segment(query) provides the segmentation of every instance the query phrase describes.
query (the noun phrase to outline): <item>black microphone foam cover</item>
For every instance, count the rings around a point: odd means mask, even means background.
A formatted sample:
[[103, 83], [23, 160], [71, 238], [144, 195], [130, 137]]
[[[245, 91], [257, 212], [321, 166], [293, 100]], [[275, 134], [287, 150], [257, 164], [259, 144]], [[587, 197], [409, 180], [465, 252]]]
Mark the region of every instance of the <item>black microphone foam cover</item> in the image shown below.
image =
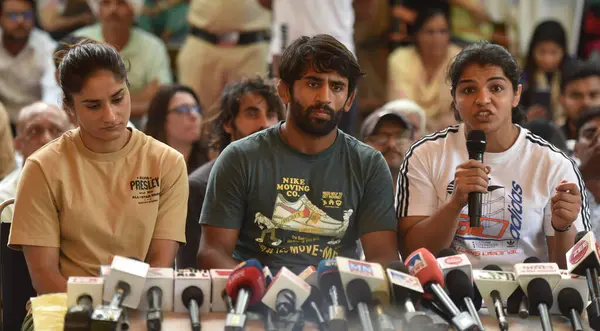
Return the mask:
[[204, 297], [203, 295], [203, 291], [199, 288], [195, 286], [190, 286], [185, 289], [182, 294], [182, 300], [185, 306], [188, 307], [191, 300], [195, 298], [197, 305], [198, 303], [198, 307], [202, 306]]
[[574, 240], [574, 245], [584, 237], [587, 233], [587, 231], [581, 231], [577, 233]]
[[563, 288], [559, 293], [557, 298], [560, 311], [562, 315], [566, 316], [570, 316], [570, 310], [574, 309], [580, 314], [582, 313], [584, 306], [582, 298], [578, 291], [573, 288]]
[[525, 259], [523, 263], [541, 263], [541, 261], [538, 257], [532, 256], [533, 257], [529, 257]]
[[487, 266], [483, 268], [483, 270], [490, 271], [503, 271], [501, 267], [497, 265], [493, 264], [489, 265], [487, 265]]
[[[397, 306], [403, 304], [409, 296], [413, 303], [415, 303], [421, 298], [421, 294], [417, 292], [413, 292], [406, 288], [401, 286], [392, 286], [392, 289]], [[408, 268], [405, 264], [400, 261], [395, 261], [389, 264], [388, 268], [394, 270], [410, 275]]]
[[528, 283], [527, 290], [530, 307], [537, 307], [541, 303], [545, 303], [549, 309], [552, 306], [553, 300], [552, 290], [548, 282], [542, 278], [535, 278]]
[[473, 284], [473, 290], [474, 294], [473, 299], [473, 303], [475, 307], [475, 308], [478, 312], [481, 308], [483, 303], [483, 299], [481, 294], [476, 284], [474, 282]]
[[469, 152], [481, 153], [485, 153], [486, 143], [486, 136], [484, 131], [478, 130], [473, 130], [468, 133], [467, 138], [467, 148]]
[[473, 286], [472, 281], [462, 270], [454, 269], [447, 274], [445, 281], [445, 286], [449, 293], [452, 300], [456, 303], [463, 303], [463, 298], [468, 297], [474, 300], [474, 290]]
[[320, 290], [315, 286], [311, 286], [311, 291], [309, 296], [303, 305], [305, 306], [309, 306], [311, 302], [314, 302], [320, 308], [323, 304], [324, 299]]
[[453, 248], [443, 248], [438, 252], [437, 257], [438, 258], [446, 257], [456, 255], [458, 254], [456, 250]]
[[370, 287], [364, 279], [357, 278], [352, 280], [347, 284], [346, 291], [348, 298], [349, 304], [356, 308], [359, 302], [363, 302], [369, 304], [372, 300], [372, 295]]

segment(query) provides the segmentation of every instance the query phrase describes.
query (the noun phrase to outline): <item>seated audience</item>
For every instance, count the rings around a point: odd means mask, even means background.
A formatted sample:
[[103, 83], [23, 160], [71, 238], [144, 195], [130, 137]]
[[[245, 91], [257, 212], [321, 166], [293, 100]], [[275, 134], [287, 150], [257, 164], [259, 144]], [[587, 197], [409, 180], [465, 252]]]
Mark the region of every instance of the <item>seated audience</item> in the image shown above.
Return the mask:
[[59, 40], [77, 29], [95, 22], [95, 18], [91, 11], [88, 1], [84, 0], [36, 0], [40, 26], [51, 35], [54, 40]]
[[52, 55], [56, 44], [47, 33], [34, 27], [34, 0], [4, 0], [0, 5], [1, 10], [0, 22], [2, 41], [0, 48], [0, 101], [6, 107], [14, 133], [14, 126], [18, 118], [18, 114], [20, 109], [39, 100], [43, 100], [50, 104], [56, 104], [60, 98], [60, 90], [54, 79], [54, 67], [52, 61]]
[[398, 99], [396, 100], [390, 101], [383, 105], [381, 109], [386, 110], [397, 111], [402, 114], [405, 119], [411, 124], [413, 133], [412, 139], [414, 141], [419, 139], [426, 134], [426, 126], [427, 122], [425, 113], [423, 109], [417, 104], [413, 101], [406, 99]]
[[8, 175], [17, 165], [15, 158], [15, 154], [13, 144], [13, 136], [8, 115], [2, 103], [0, 101], [0, 179], [1, 179]]
[[[233, 141], [238, 140], [274, 125], [279, 121], [284, 119], [284, 107], [275, 88], [264, 79], [259, 77], [250, 79], [243, 79], [229, 84], [225, 87], [218, 104], [218, 112], [211, 124], [213, 129], [211, 147], [221, 152]], [[198, 250], [201, 232], [199, 220], [210, 174], [217, 159], [213, 159], [199, 168], [189, 175], [189, 189], [188, 211], [186, 225], [186, 245], [179, 250], [177, 258], [177, 267], [182, 268], [197, 267], [196, 257]]]
[[72, 48], [64, 55], [59, 70], [59, 77], [64, 96], [63, 105], [76, 116], [79, 126], [44, 146], [26, 159], [19, 183], [8, 247], [23, 251], [35, 290], [39, 294], [66, 292], [67, 279], [71, 276], [99, 276], [101, 265], [110, 264], [115, 255], [131, 257], [144, 261], [155, 267], [172, 267], [179, 244], [185, 242], [185, 221], [188, 192], [187, 175], [183, 155], [137, 130], [125, 127], [131, 111], [131, 100], [127, 82], [127, 72], [125, 63], [116, 50], [109, 45], [86, 41]]
[[[566, 268], [565, 253], [571, 248], [577, 231], [590, 230], [589, 212], [582, 194], [584, 185], [576, 165], [571, 159], [548, 143], [517, 124], [525, 118], [517, 107], [521, 96], [520, 73], [515, 58], [503, 47], [485, 42], [479, 42], [468, 47], [459, 53], [450, 67], [448, 73], [454, 105], [463, 122], [420, 140], [411, 147], [400, 170], [396, 204], [403, 251], [407, 254], [423, 246], [436, 255], [442, 248], [453, 247], [458, 251], [467, 254], [474, 268], [481, 268], [489, 264], [496, 264], [507, 269], [531, 256], [556, 263], [562, 268]], [[487, 137], [483, 162], [469, 160], [465, 138], [473, 130], [483, 130]], [[468, 196], [469, 192], [481, 192], [483, 196], [481, 227], [471, 229], [468, 214]]]
[[[54, 105], [49, 105], [42, 102], [37, 102], [21, 109], [16, 127], [16, 137], [14, 142], [16, 150], [20, 152], [24, 161], [37, 150], [54, 139], [60, 137], [63, 133], [72, 127], [65, 111]], [[0, 202], [16, 197], [18, 182], [21, 177], [22, 169], [20, 164], [0, 182]], [[14, 205], [8, 205], [0, 216], [1, 223], [11, 222], [12, 218]]]
[[557, 125], [552, 122], [548, 120], [540, 119], [535, 119], [537, 120], [528, 121], [523, 124], [523, 127], [527, 129], [532, 133], [547, 141], [566, 154], [569, 155], [571, 154], [567, 146], [567, 141], [561, 129]]
[[348, 112], [355, 96], [356, 83], [363, 74], [353, 54], [337, 40], [329, 35], [297, 38], [283, 53], [280, 61], [278, 93], [288, 108], [286, 121], [230, 144], [217, 159], [210, 175], [200, 220], [202, 231], [198, 253], [198, 265], [202, 268], [232, 268], [240, 262], [255, 257], [275, 272], [284, 266], [297, 273], [309, 265], [316, 265], [323, 259], [339, 256], [358, 258], [356, 241], [360, 238], [366, 259], [386, 265], [393, 260], [398, 260], [396, 221], [393, 214], [393, 189], [391, 174], [382, 154], [339, 130], [337, 126], [344, 112]]
[[148, 135], [172, 147], [183, 155], [187, 165], [187, 170], [188, 174], [197, 168], [209, 161], [207, 149], [202, 146], [200, 142], [201, 134], [201, 125], [203, 117], [203, 112], [196, 94], [188, 87], [180, 85], [169, 85], [161, 88], [154, 97], [151, 102], [148, 112], [148, 118], [144, 132]]
[[116, 48], [128, 65], [128, 80], [131, 92], [132, 109], [131, 120], [137, 127], [143, 128], [143, 118], [148, 110], [149, 104], [162, 84], [172, 84], [172, 76], [170, 66], [170, 61], [165, 44], [157, 37], [133, 25], [135, 16], [141, 11], [141, 7], [135, 4], [141, 1], [129, 0], [105, 0], [97, 2], [97, 6], [91, 8], [97, 15], [99, 23], [79, 29], [72, 34], [107, 43]]
[[445, 73], [448, 65], [456, 54], [460, 51], [459, 47], [450, 43], [449, 25], [447, 16], [441, 10], [425, 10], [419, 12], [415, 21], [416, 33], [416, 45], [399, 48], [390, 54], [388, 61], [388, 99], [391, 100], [404, 98], [412, 100], [424, 109], [427, 116], [427, 131], [434, 131], [455, 123], [450, 106], [451, 102], [451, 97], [449, 93], [449, 87], [445, 79]]
[[381, 152], [392, 174], [394, 186], [397, 179], [397, 175], [405, 154], [410, 146], [413, 142], [413, 130], [412, 126], [399, 110], [382, 108], [371, 113], [364, 121], [361, 128], [361, 139], [370, 146]]
[[[581, 164], [588, 164], [593, 156], [600, 154], [600, 107], [594, 107], [582, 113], [577, 123], [577, 129], [579, 138], [575, 146], [574, 154], [579, 160]], [[586, 189], [586, 195], [590, 208], [590, 221], [596, 238], [600, 239], [600, 168], [599, 163], [596, 163], [593, 169], [595, 179], [591, 178], [584, 178]]]
[[560, 125], [564, 124], [565, 116], [564, 111], [559, 101], [561, 76], [564, 69], [568, 63], [567, 42], [566, 33], [562, 25], [558, 21], [550, 20], [539, 23], [534, 31], [530, 43], [521, 79], [523, 90], [521, 101], [521, 105], [527, 108], [527, 115], [529, 119], [549, 119]]
[[560, 101], [565, 110], [565, 123], [561, 128], [563, 132], [568, 140], [577, 140], [577, 131], [576, 124], [582, 111], [590, 107], [600, 106], [600, 63], [592, 62], [576, 62], [565, 72], [561, 82], [561, 94]]

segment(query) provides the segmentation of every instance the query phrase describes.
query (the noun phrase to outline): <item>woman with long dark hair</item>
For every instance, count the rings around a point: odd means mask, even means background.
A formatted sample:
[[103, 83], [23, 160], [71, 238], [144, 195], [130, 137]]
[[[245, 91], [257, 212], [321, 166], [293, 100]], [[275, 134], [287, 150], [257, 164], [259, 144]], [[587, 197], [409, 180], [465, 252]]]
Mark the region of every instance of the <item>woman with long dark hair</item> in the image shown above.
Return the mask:
[[[557, 263], [564, 269], [566, 265], [565, 254], [572, 245], [577, 230], [590, 230], [589, 213], [584, 195], [584, 184], [576, 164], [557, 148], [518, 124], [524, 117], [518, 107], [521, 95], [520, 72], [515, 58], [503, 47], [480, 41], [466, 48], [457, 55], [448, 72], [454, 107], [460, 116], [462, 123], [422, 138], [409, 148], [399, 174], [396, 204], [400, 235], [404, 254], [424, 246], [435, 254], [443, 248], [452, 247], [468, 256], [475, 269], [491, 264], [496, 264], [509, 269], [529, 256], [536, 256], [543, 260]], [[470, 160], [466, 146], [467, 136], [475, 130], [483, 131], [487, 138], [483, 162]], [[475, 192], [482, 193], [482, 208], [481, 227], [471, 228], [468, 213], [468, 195]]]
[[207, 149], [202, 147], [200, 142], [201, 136], [201, 126], [203, 117], [200, 103], [196, 95], [192, 89], [186, 86], [178, 85], [170, 85], [161, 88], [154, 97], [150, 103], [145, 131], [146, 134], [172, 147], [181, 153], [186, 161], [188, 174], [208, 161], [209, 161]]

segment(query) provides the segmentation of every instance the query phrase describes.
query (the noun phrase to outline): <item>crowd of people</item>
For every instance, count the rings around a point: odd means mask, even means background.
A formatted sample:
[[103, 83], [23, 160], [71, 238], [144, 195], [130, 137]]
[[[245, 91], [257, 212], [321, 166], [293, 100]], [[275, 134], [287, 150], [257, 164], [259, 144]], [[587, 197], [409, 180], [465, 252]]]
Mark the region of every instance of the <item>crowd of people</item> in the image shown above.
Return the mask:
[[[283, 265], [296, 272], [334, 256], [361, 258], [386, 265], [423, 246], [435, 254], [448, 246], [468, 255], [475, 268], [492, 263], [508, 268], [532, 255], [565, 267], [565, 255], [578, 231], [600, 231], [600, 63], [569, 56], [565, 29], [555, 20], [542, 21], [535, 29], [523, 64], [500, 44], [502, 37], [486, 33], [491, 41], [480, 41], [481, 35], [454, 32], [456, 17], [474, 16], [477, 21], [489, 21], [481, 7], [444, 1], [437, 7], [405, 6], [395, 13], [410, 22], [406, 41], [387, 56], [385, 100], [366, 115], [360, 104], [361, 85], [370, 74], [361, 64], [353, 34], [354, 24], [374, 18], [378, 1], [200, 0], [179, 1], [101, 0], [79, 1], [3, 0], [0, 9], [0, 200], [17, 199], [1, 215], [2, 222], [12, 223], [8, 247], [23, 252], [37, 294], [65, 292], [69, 276], [93, 276], [116, 255], [132, 257], [158, 267], [231, 269], [240, 262], [254, 257], [275, 272]], [[488, 138], [484, 162], [469, 160], [465, 137], [473, 130], [483, 130]], [[468, 194], [483, 192], [482, 228], [469, 227]], [[181, 41], [177, 56], [170, 54], [172, 39]], [[460, 15], [449, 15], [450, 8], [457, 9]]]

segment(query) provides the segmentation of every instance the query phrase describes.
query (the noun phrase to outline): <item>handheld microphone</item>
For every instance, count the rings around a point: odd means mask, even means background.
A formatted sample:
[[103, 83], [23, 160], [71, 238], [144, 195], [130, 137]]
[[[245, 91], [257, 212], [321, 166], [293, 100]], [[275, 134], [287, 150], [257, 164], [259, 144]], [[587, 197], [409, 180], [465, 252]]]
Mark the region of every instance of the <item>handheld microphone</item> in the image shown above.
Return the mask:
[[189, 286], [183, 290], [182, 294], [181, 299], [184, 305], [187, 309], [189, 313], [190, 320], [192, 331], [201, 331], [200, 312], [200, 306], [202, 306], [204, 301], [204, 296], [203, 291], [199, 288], [195, 286]]
[[[507, 312], [510, 314], [518, 314], [522, 319], [526, 319], [530, 314], [530, 309], [528, 300], [526, 295], [521, 286], [520, 285], [507, 300]], [[540, 259], [536, 257], [527, 257], [523, 263], [541, 263]]]
[[578, 291], [572, 288], [564, 288], [559, 292], [558, 297], [558, 304], [561, 314], [567, 318], [569, 318], [571, 322], [572, 328], [575, 331], [583, 331], [582, 322], [580, 316], [583, 312], [584, 302], [581, 296]]
[[236, 304], [234, 312], [227, 315], [225, 323], [225, 331], [235, 331], [244, 330], [246, 322], [246, 311], [249, 306], [259, 303], [265, 291], [265, 283], [262, 266], [258, 260], [251, 259], [241, 263], [233, 270], [228, 279], [226, 285], [226, 289], [227, 293]]
[[225, 290], [225, 286], [227, 279], [230, 275], [233, 269], [211, 269], [210, 272], [211, 284], [212, 282], [211, 291], [211, 296], [212, 300], [211, 305], [211, 312], [228, 312], [226, 303], [221, 295]]
[[118, 283], [123, 282], [129, 284], [129, 291], [122, 304], [125, 307], [137, 309], [140, 303], [148, 272], [150, 268], [149, 264], [137, 260], [115, 255], [112, 262], [109, 273], [104, 278], [105, 289], [109, 289], [109, 291], [104, 291], [103, 298], [104, 301], [111, 301], [114, 291], [117, 287]]
[[326, 294], [325, 297], [328, 304], [328, 324], [331, 331], [348, 331], [348, 323], [346, 317], [346, 306], [345, 301], [342, 302], [345, 298], [342, 292], [342, 285], [339, 271], [336, 259], [330, 259], [326, 260], [322, 260], [317, 267], [317, 276], [320, 290]]
[[[553, 294], [554, 302], [558, 302], [558, 295], [562, 290], [566, 288], [570, 288], [577, 291], [582, 299], [583, 302], [589, 302], [589, 293], [586, 278], [582, 276], [568, 273], [568, 270], [560, 270], [561, 275], [561, 279], [557, 286], [553, 290]], [[559, 304], [554, 304], [549, 311], [551, 315], [560, 315], [562, 314], [559, 308]]]
[[445, 279], [449, 271], [456, 270], [460, 270], [464, 272], [467, 276], [472, 277], [472, 266], [468, 258], [465, 254], [458, 254], [456, 250], [452, 248], [444, 248], [440, 250], [437, 256], [437, 261], [439, 266], [442, 271]]
[[466, 310], [473, 318], [477, 324], [480, 330], [484, 329], [474, 304], [473, 302], [474, 294], [474, 290], [471, 278], [460, 269], [454, 269], [448, 273], [445, 279], [446, 288], [450, 295], [450, 297], [454, 303], [464, 311]]
[[552, 324], [550, 318], [548, 308], [552, 306], [553, 302], [552, 290], [550, 284], [543, 278], [533, 278], [527, 285], [527, 294], [530, 304], [538, 309], [542, 327], [543, 331], [548, 331], [553, 330]]
[[396, 329], [391, 318], [385, 312], [383, 305], [379, 302], [377, 301], [375, 304], [375, 309], [377, 328], [378, 331], [395, 331]]
[[442, 271], [439, 267], [435, 258], [426, 248], [420, 248], [407, 257], [405, 264], [412, 275], [417, 277], [427, 293], [428, 292], [437, 298], [451, 316], [452, 323], [457, 330], [478, 330], [478, 326], [470, 315], [465, 312], [461, 313], [443, 289], [444, 280]]
[[149, 308], [147, 312], [147, 327], [148, 331], [161, 331], [162, 323], [162, 313], [161, 309], [162, 305], [163, 292], [161, 288], [157, 286], [153, 286], [147, 291], [147, 295], [148, 303]]
[[191, 268], [186, 269], [180, 269], [175, 272], [174, 286], [173, 293], [174, 298], [173, 307], [173, 311], [179, 313], [189, 313], [189, 310], [182, 298], [184, 290], [192, 286], [199, 288], [202, 291], [203, 295], [207, 299], [202, 302], [198, 302], [198, 307], [201, 313], [209, 312], [211, 288], [211, 280], [209, 271], [205, 270], [199, 270]]
[[404, 313], [404, 321], [406, 325], [406, 329], [413, 330], [428, 329], [433, 327], [433, 320], [425, 313], [420, 311], [416, 311], [415, 307], [415, 303], [419, 301], [424, 291], [419, 280], [415, 277], [409, 274], [408, 268], [400, 261], [395, 261], [389, 264], [387, 271], [388, 278], [391, 284], [391, 300], [394, 305], [400, 306]]
[[83, 294], [76, 300], [76, 305], [69, 308], [65, 316], [64, 325], [64, 331], [88, 331], [91, 326], [91, 317], [93, 310], [93, 301], [91, 296], [87, 294]]
[[[483, 158], [486, 147], [486, 133], [480, 130], [473, 130], [468, 133], [466, 142], [469, 158], [483, 163]], [[478, 192], [472, 192], [468, 194], [468, 212], [470, 220], [470, 227], [473, 228], [481, 227], [482, 207], [482, 193]]]
[[323, 304], [323, 298], [322, 294], [319, 289], [315, 286], [311, 285], [311, 289], [310, 294], [308, 298], [305, 302], [302, 308], [303, 312], [307, 312], [308, 316], [312, 316], [316, 322], [319, 328], [319, 331], [328, 331], [327, 323], [321, 312], [320, 308]]
[[303, 279], [306, 283], [312, 286], [318, 286], [317, 273], [316, 268], [313, 266], [309, 266], [301, 272], [298, 276]]
[[360, 321], [363, 331], [374, 331], [369, 311], [369, 306], [372, 301], [372, 295], [371, 290], [368, 284], [365, 280], [359, 278], [355, 278], [349, 282], [346, 288], [346, 292], [349, 304], [353, 307], [357, 308]]
[[497, 319], [500, 330], [504, 331], [509, 329], [508, 321], [504, 312], [503, 299], [509, 297], [518, 287], [518, 283], [513, 272], [504, 272], [498, 265], [488, 265], [482, 270], [474, 270], [474, 279], [482, 294], [491, 315]]
[[99, 306], [92, 312], [92, 320], [90, 330], [93, 331], [116, 330], [119, 324], [126, 320], [126, 312], [122, 307], [124, 302], [131, 292], [131, 286], [126, 281], [118, 281], [115, 287], [114, 292], [108, 305]]
[[277, 312], [278, 309], [277, 298], [285, 299], [288, 304], [292, 302], [289, 295], [280, 296], [280, 292], [285, 291], [290, 292], [294, 294], [294, 298], [293, 302], [295, 306], [289, 308], [290, 312], [294, 312], [301, 309], [302, 306], [309, 296], [311, 292], [311, 287], [298, 276], [285, 267], [282, 267], [273, 280], [267, 289], [266, 292], [262, 298], [262, 302], [270, 309]]
[[591, 302], [586, 309], [590, 327], [595, 330], [600, 330], [600, 285], [598, 282], [598, 270], [600, 266], [599, 248], [593, 232], [582, 231], [577, 233], [574, 246], [566, 253], [567, 261], [567, 268], [570, 273], [585, 276], [587, 281]]
[[[372, 263], [337, 256], [336, 259], [342, 283], [345, 288], [351, 280], [358, 278], [365, 280], [372, 291], [373, 298], [385, 304], [389, 304], [389, 285], [387, 280], [385, 277], [385, 272], [382, 266], [377, 263]], [[350, 310], [354, 309], [348, 300]]]

